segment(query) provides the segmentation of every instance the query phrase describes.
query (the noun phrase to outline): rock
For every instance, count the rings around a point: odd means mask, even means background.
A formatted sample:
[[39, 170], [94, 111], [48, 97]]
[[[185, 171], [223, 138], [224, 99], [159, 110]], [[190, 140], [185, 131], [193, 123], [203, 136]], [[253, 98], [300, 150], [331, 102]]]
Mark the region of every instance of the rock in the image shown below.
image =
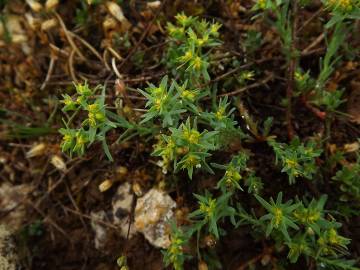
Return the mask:
[[[128, 233], [130, 220], [129, 219], [133, 201], [134, 200], [134, 196], [131, 191], [131, 185], [127, 182], [117, 188], [118, 189], [112, 200], [112, 212], [114, 219], [114, 225], [120, 226], [120, 232], [123, 237], [126, 238]], [[130, 225], [129, 238], [131, 238], [136, 232], [133, 224]]]
[[106, 220], [106, 215], [105, 211], [101, 210], [102, 211], [95, 212], [91, 212], [91, 226], [95, 233], [95, 238], [94, 240], [95, 244], [95, 248], [99, 250], [103, 250], [105, 247], [108, 239], [107, 228], [100, 222], [98, 221], [102, 221]]
[[174, 214], [173, 210], [176, 206], [176, 204], [169, 195], [164, 192], [157, 189], [153, 188], [144, 195], [143, 197], [138, 199], [135, 211], [135, 229], [140, 232], [144, 234], [145, 238], [154, 246], [160, 248], [167, 248], [170, 244], [170, 237], [168, 228], [168, 224], [169, 220], [173, 218]]
[[0, 187], [0, 208], [2, 212], [7, 213], [5, 217], [2, 218], [1, 222], [14, 230], [20, 229], [25, 220], [26, 216], [26, 208], [23, 202], [31, 191], [33, 189], [31, 185], [24, 184], [20, 185], [12, 185], [8, 183], [3, 183]]
[[99, 250], [104, 250], [108, 242], [110, 237], [109, 230], [102, 222], [106, 222], [119, 227], [120, 234], [123, 238], [127, 238], [129, 233], [129, 238], [131, 238], [136, 232], [133, 224], [130, 225], [130, 231], [129, 228], [130, 214], [134, 196], [131, 191], [131, 186], [129, 183], [125, 183], [118, 187], [117, 191], [112, 200], [112, 209], [106, 212], [102, 210], [94, 212], [91, 212], [91, 225], [95, 233], [95, 248]]
[[169, 195], [164, 192], [157, 189], [152, 189], [146, 193], [143, 197], [138, 198], [135, 211], [135, 220], [134, 224], [130, 224], [129, 230], [130, 215], [134, 198], [132, 191], [132, 186], [128, 183], [123, 183], [118, 189], [112, 200], [112, 209], [109, 211], [102, 210], [91, 213], [91, 224], [95, 234], [95, 247], [99, 250], [104, 250], [110, 237], [109, 229], [103, 222], [111, 223], [113, 225], [117, 226], [122, 237], [126, 238], [130, 238], [137, 232], [141, 232], [152, 245], [159, 248], [167, 248], [170, 243], [168, 225], [168, 221], [174, 217], [174, 209], [176, 204]]
[[14, 270], [19, 269], [19, 261], [18, 257], [16, 253], [15, 246], [14, 242], [12, 238], [12, 234], [4, 225], [0, 225], [0, 269], [3, 270]]

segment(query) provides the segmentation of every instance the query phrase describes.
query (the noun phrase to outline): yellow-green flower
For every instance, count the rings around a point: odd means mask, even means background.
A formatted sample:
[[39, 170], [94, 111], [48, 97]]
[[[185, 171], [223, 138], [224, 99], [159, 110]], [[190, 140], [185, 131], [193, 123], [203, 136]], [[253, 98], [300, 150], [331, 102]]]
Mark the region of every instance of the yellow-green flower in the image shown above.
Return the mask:
[[91, 90], [88, 86], [87, 83], [83, 83], [85, 84], [77, 84], [76, 86], [76, 90], [79, 95], [88, 96], [90, 96], [92, 94]]
[[104, 112], [102, 112], [100, 107], [99, 104], [95, 103], [93, 104], [89, 104], [87, 108], [88, 112], [88, 118], [90, 126], [95, 127], [98, 122], [102, 122], [105, 121], [106, 118]]
[[175, 17], [178, 23], [183, 26], [188, 26], [192, 21], [192, 17], [190, 16], [185, 15], [184, 13], [179, 13], [181, 14], [177, 14]]
[[283, 217], [283, 213], [281, 209], [276, 207], [273, 211], [274, 217], [275, 228], [277, 228], [280, 224], [282, 221]]
[[194, 56], [193, 52], [191, 51], [193, 50], [188, 49], [190, 50], [186, 51], [184, 55], [180, 57], [179, 56], [179, 61], [185, 63], [191, 60]]
[[257, 5], [260, 9], [265, 9], [266, 7], [266, 1], [268, 0], [258, 0]]
[[195, 156], [196, 155], [189, 154], [184, 161], [184, 167], [186, 168], [190, 168], [195, 166], [199, 164], [200, 164], [200, 160], [199, 157]]
[[221, 106], [215, 114], [215, 117], [219, 120], [223, 119], [225, 116], [225, 108], [222, 107]]
[[199, 207], [200, 211], [202, 211], [207, 218], [208, 218], [212, 217], [215, 212], [216, 206], [216, 199], [209, 199], [209, 201], [207, 202], [200, 202]]
[[211, 24], [209, 33], [211, 34], [209, 35], [218, 36], [218, 30], [219, 30], [221, 26], [222, 25], [218, 23], [215, 23]]
[[192, 64], [196, 70], [200, 70], [202, 66], [202, 61], [200, 57], [198, 56], [197, 55], [194, 59]]
[[198, 144], [200, 139], [201, 135], [198, 131], [194, 129], [189, 129], [191, 130], [186, 129], [183, 134], [183, 138], [189, 142], [191, 144]]
[[353, 9], [354, 5], [354, 1], [352, 0], [328, 0], [327, 5], [333, 8], [338, 8], [344, 11], [348, 11]]
[[285, 159], [285, 162], [288, 167], [293, 168], [297, 168], [298, 166], [298, 165], [297, 161], [290, 159]]
[[182, 90], [181, 96], [183, 99], [187, 99], [191, 101], [193, 101], [195, 99], [196, 95], [195, 93], [189, 90], [184, 90], [183, 92]]

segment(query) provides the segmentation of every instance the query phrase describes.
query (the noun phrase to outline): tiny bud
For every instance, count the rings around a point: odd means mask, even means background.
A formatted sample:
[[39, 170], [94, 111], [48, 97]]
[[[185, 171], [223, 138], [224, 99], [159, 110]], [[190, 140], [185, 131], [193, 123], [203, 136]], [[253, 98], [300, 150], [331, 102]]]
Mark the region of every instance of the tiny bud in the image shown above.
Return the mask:
[[40, 144], [35, 145], [26, 153], [26, 157], [29, 158], [30, 158], [42, 155], [44, 154], [46, 149], [46, 145], [44, 143], [40, 143]]
[[133, 110], [128, 106], [126, 106], [128, 105], [124, 106], [123, 111], [125, 114], [129, 114], [132, 113]]
[[205, 245], [210, 248], [214, 248], [217, 242], [216, 241], [216, 240], [213, 235], [207, 235], [206, 237], [205, 235], [204, 241]]
[[108, 190], [112, 187], [113, 183], [111, 180], [108, 179], [104, 181], [98, 186], [100, 187], [98, 187], [100, 192], [104, 192]]
[[62, 158], [59, 156], [55, 155], [53, 156], [52, 156], [51, 160], [51, 164], [60, 171], [66, 171], [66, 165]]

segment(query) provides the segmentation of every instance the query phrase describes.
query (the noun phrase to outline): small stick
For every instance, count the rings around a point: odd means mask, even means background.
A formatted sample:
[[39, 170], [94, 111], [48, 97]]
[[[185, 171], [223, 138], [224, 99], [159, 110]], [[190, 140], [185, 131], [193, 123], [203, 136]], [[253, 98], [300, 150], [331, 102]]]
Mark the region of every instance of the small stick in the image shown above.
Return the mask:
[[325, 37], [324, 31], [323, 33], [322, 33], [308, 46], [304, 49], [302, 53], [306, 55], [310, 50], [318, 45]]
[[122, 79], [123, 77], [120, 73], [118, 69], [117, 68], [116, 64], [116, 60], [113, 56], [112, 61], [112, 67], [114, 72], [119, 79]]
[[134, 46], [122, 63], [120, 64], [118, 68], [121, 69], [124, 65], [131, 57], [135, 52], [147, 35], [155, 21], [159, 15], [161, 11], [163, 6], [165, 5], [167, 0], [164, 0], [158, 10], [154, 17], [151, 21], [147, 26], [137, 43]]
[[85, 40], [76, 34], [71, 32], [68, 32], [69, 35], [76, 38], [77, 39], [93, 53], [102, 63], [103, 61], [103, 59], [97, 50]]
[[265, 84], [271, 80], [272, 80], [274, 76], [273, 74], [269, 74], [268, 76], [261, 80], [257, 82], [241, 88], [231, 92], [218, 95], [216, 96], [218, 97], [229, 96], [233, 96], [243, 92], [250, 89], [259, 87], [260, 86]]
[[49, 81], [55, 65], [56, 57], [54, 57], [51, 53], [51, 56], [49, 66], [45, 80], [42, 85], [41, 84], [40, 90], [44, 90], [48, 82]]
[[86, 59], [86, 57], [84, 56], [76, 45], [71, 36], [69, 33], [70, 33], [67, 29], [62, 19], [58, 13], [56, 12], [54, 12], [55, 15], [59, 21], [60, 24], [63, 29], [65, 35], [72, 48], [73, 48], [83, 61], [87, 60]]
[[69, 57], [68, 61], [69, 67], [69, 71], [72, 78], [73, 82], [78, 83], [78, 81], [75, 74], [73, 65], [73, 61], [75, 53], [75, 50], [72, 50]]
[[313, 106], [309, 103], [305, 96], [301, 96], [300, 101], [301, 99], [302, 104], [309, 110], [317, 117], [321, 120], [325, 120], [326, 116], [326, 112], [324, 112]]

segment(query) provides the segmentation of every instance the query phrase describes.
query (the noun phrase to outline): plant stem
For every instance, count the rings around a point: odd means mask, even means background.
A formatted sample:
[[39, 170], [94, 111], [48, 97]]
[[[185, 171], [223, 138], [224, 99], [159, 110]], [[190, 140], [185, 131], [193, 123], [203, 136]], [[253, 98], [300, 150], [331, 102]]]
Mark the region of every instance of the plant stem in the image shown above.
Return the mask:
[[291, 35], [292, 35], [291, 41], [289, 65], [288, 80], [286, 94], [288, 103], [287, 106], [286, 114], [286, 118], [288, 137], [291, 140], [294, 136], [294, 130], [292, 124], [291, 117], [292, 113], [292, 101], [293, 91], [295, 83], [295, 73], [297, 56], [296, 55], [296, 35], [297, 23], [298, 1], [294, 0], [292, 6], [292, 10], [293, 18]]

